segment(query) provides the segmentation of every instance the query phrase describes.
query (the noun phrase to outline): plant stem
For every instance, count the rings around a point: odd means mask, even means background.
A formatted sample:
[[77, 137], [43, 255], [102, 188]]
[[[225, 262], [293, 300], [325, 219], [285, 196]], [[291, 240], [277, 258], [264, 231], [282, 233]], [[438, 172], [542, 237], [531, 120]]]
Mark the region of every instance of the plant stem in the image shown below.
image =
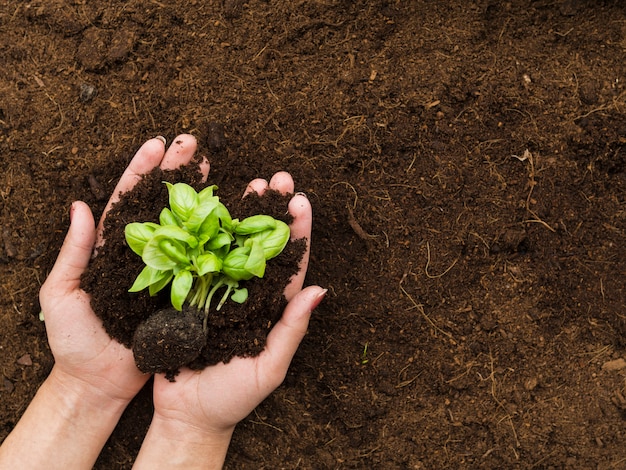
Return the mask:
[[223, 278], [221, 278], [209, 292], [205, 300], [204, 307], [204, 314], [203, 329], [206, 333], [209, 311], [211, 300], [213, 296], [217, 290], [219, 288], [225, 284]]

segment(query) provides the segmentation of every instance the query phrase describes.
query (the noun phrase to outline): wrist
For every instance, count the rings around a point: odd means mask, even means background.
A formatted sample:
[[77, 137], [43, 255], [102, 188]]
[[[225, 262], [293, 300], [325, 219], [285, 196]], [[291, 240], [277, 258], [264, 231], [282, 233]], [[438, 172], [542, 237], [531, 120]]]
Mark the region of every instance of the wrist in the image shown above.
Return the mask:
[[77, 381], [53, 368], [51, 373], [41, 386], [19, 422], [6, 439], [0, 449], [0, 468], [91, 468], [105, 443], [118, 421], [125, 407], [123, 400], [108, 399], [87, 384]]
[[114, 393], [108, 393], [104, 384], [93, 384], [86, 381], [79, 377], [66, 373], [55, 365], [42, 387], [48, 394], [52, 395], [61, 406], [61, 410], [65, 409], [70, 411], [74, 411], [82, 409], [97, 412], [104, 415], [110, 415], [117, 421], [132, 398]]
[[234, 427], [213, 430], [200, 428], [190, 423], [167, 417], [155, 413], [149, 429], [135, 464], [134, 469], [149, 468], [154, 468], [157, 463], [164, 468], [177, 469], [221, 469], [223, 465], [234, 429]]

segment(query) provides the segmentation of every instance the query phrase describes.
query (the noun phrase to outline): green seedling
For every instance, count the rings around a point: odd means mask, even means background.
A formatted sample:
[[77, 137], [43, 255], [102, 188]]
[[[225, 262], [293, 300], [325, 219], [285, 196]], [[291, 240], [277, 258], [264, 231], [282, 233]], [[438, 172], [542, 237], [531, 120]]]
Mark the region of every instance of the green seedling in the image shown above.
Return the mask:
[[171, 306], [180, 311], [185, 303], [199, 309], [204, 309], [205, 317], [204, 325], [205, 329], [212, 299], [218, 290], [226, 288], [215, 308], [219, 311], [228, 298], [239, 303], [246, 302], [248, 295], [247, 289], [240, 286], [240, 282], [264, 276], [267, 261], [281, 253], [289, 240], [290, 232], [288, 225], [267, 215], [255, 215], [242, 220], [232, 219], [230, 213], [214, 193], [218, 186], [209, 186], [198, 192], [185, 183], [170, 184], [166, 182], [169, 196], [169, 208], [162, 209], [158, 222], [130, 223], [125, 228], [125, 238], [131, 250], [141, 257], [145, 265], [130, 288], [129, 292], [138, 292], [147, 288], [152, 296], [170, 285]]
[[368, 348], [369, 344], [367, 341], [364, 346], [364, 348], [361, 355], [361, 359], [360, 362], [363, 366], [368, 364], [369, 363], [368, 352]]

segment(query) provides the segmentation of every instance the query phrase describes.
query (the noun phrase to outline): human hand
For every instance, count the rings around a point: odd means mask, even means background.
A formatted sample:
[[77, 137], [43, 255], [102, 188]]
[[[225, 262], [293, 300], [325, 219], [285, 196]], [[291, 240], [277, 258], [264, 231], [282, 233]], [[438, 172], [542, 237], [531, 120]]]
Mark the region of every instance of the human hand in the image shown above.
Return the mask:
[[[70, 213], [71, 225], [54, 267], [40, 291], [40, 301], [45, 320], [50, 347], [55, 359], [55, 364], [48, 378], [44, 381], [18, 423], [0, 446], [0, 468], [21, 468], [72, 469], [91, 468], [127, 404], [148, 379], [136, 369], [131, 351], [109, 337], [91, 308], [88, 295], [80, 288], [80, 278], [91, 258], [94, 245], [102, 246], [102, 221], [96, 230], [91, 212], [85, 203], [75, 202]], [[141, 175], [158, 166], [169, 170], [189, 161], [195, 152], [196, 142], [192, 136], [179, 136], [166, 153], [163, 139], [151, 139], [141, 147], [119, 181], [103, 217], [120, 194], [132, 188]], [[202, 172], [209, 173], [206, 164]]]
[[[294, 354], [306, 332], [311, 312], [323, 298], [326, 291], [316, 285], [302, 290], [309, 258], [312, 212], [308, 199], [303, 194], [296, 194], [289, 203], [289, 211], [294, 218], [290, 227], [292, 239], [307, 238], [307, 248], [298, 273], [285, 289], [285, 296], [289, 302], [281, 318], [269, 333], [265, 348], [259, 356], [246, 358], [235, 357], [228, 364], [220, 363], [200, 371], [193, 371], [187, 368], [182, 369], [174, 382], [169, 382], [162, 373], [154, 376], [154, 414], [151, 426], [136, 463], [137, 469], [145, 465], [148, 469], [156, 462], [175, 458], [180, 468], [219, 468], [223, 462], [231, 435], [236, 424], [243, 419], [264, 399], [282, 383]], [[279, 172], [269, 182], [259, 179], [250, 182], [245, 194], [255, 191], [262, 195], [268, 187], [285, 194], [294, 192], [294, 183], [289, 173]], [[168, 460], [168, 468], [178, 468], [172, 460]]]
[[74, 387], [84, 397], [95, 393], [99, 400], [109, 400], [121, 403], [125, 406], [149, 379], [136, 368], [131, 351], [109, 336], [91, 308], [88, 294], [80, 288], [80, 278], [89, 263], [95, 246], [102, 246], [103, 221], [112, 204], [119, 200], [120, 195], [130, 190], [141, 177], [157, 166], [163, 169], [173, 169], [189, 162], [195, 152], [197, 145], [194, 136], [185, 135], [177, 137], [166, 153], [164, 139], [156, 138], [149, 140], [139, 149], [120, 179], [97, 227], [90, 209], [84, 202], [74, 202], [70, 214], [71, 224], [62, 248], [52, 270], [40, 291], [40, 301], [45, 320], [49, 343], [56, 362], [49, 378], [70, 393]]

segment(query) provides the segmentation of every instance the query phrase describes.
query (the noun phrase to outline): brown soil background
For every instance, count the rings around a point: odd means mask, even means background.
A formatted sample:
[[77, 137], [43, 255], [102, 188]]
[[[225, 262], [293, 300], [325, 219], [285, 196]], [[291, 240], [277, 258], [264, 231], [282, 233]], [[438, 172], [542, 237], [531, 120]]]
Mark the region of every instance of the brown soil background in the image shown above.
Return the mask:
[[[626, 8], [621, 1], [338, 1], [79, 1], [0, 2], [0, 226], [0, 440], [11, 430], [52, 365], [35, 298], [65, 235], [71, 200], [85, 199], [98, 215], [124, 167], [142, 142], [158, 134], [194, 133], [233, 191], [242, 191], [248, 180], [285, 168], [295, 176], [298, 190], [307, 192], [314, 206], [313, 252], [307, 282], [329, 287], [329, 296], [316, 312], [284, 385], [237, 428], [226, 465], [230, 469], [626, 468], [625, 327], [626, 133]], [[97, 469], [130, 468], [150, 418], [149, 393], [145, 390], [129, 409], [102, 454]]]

